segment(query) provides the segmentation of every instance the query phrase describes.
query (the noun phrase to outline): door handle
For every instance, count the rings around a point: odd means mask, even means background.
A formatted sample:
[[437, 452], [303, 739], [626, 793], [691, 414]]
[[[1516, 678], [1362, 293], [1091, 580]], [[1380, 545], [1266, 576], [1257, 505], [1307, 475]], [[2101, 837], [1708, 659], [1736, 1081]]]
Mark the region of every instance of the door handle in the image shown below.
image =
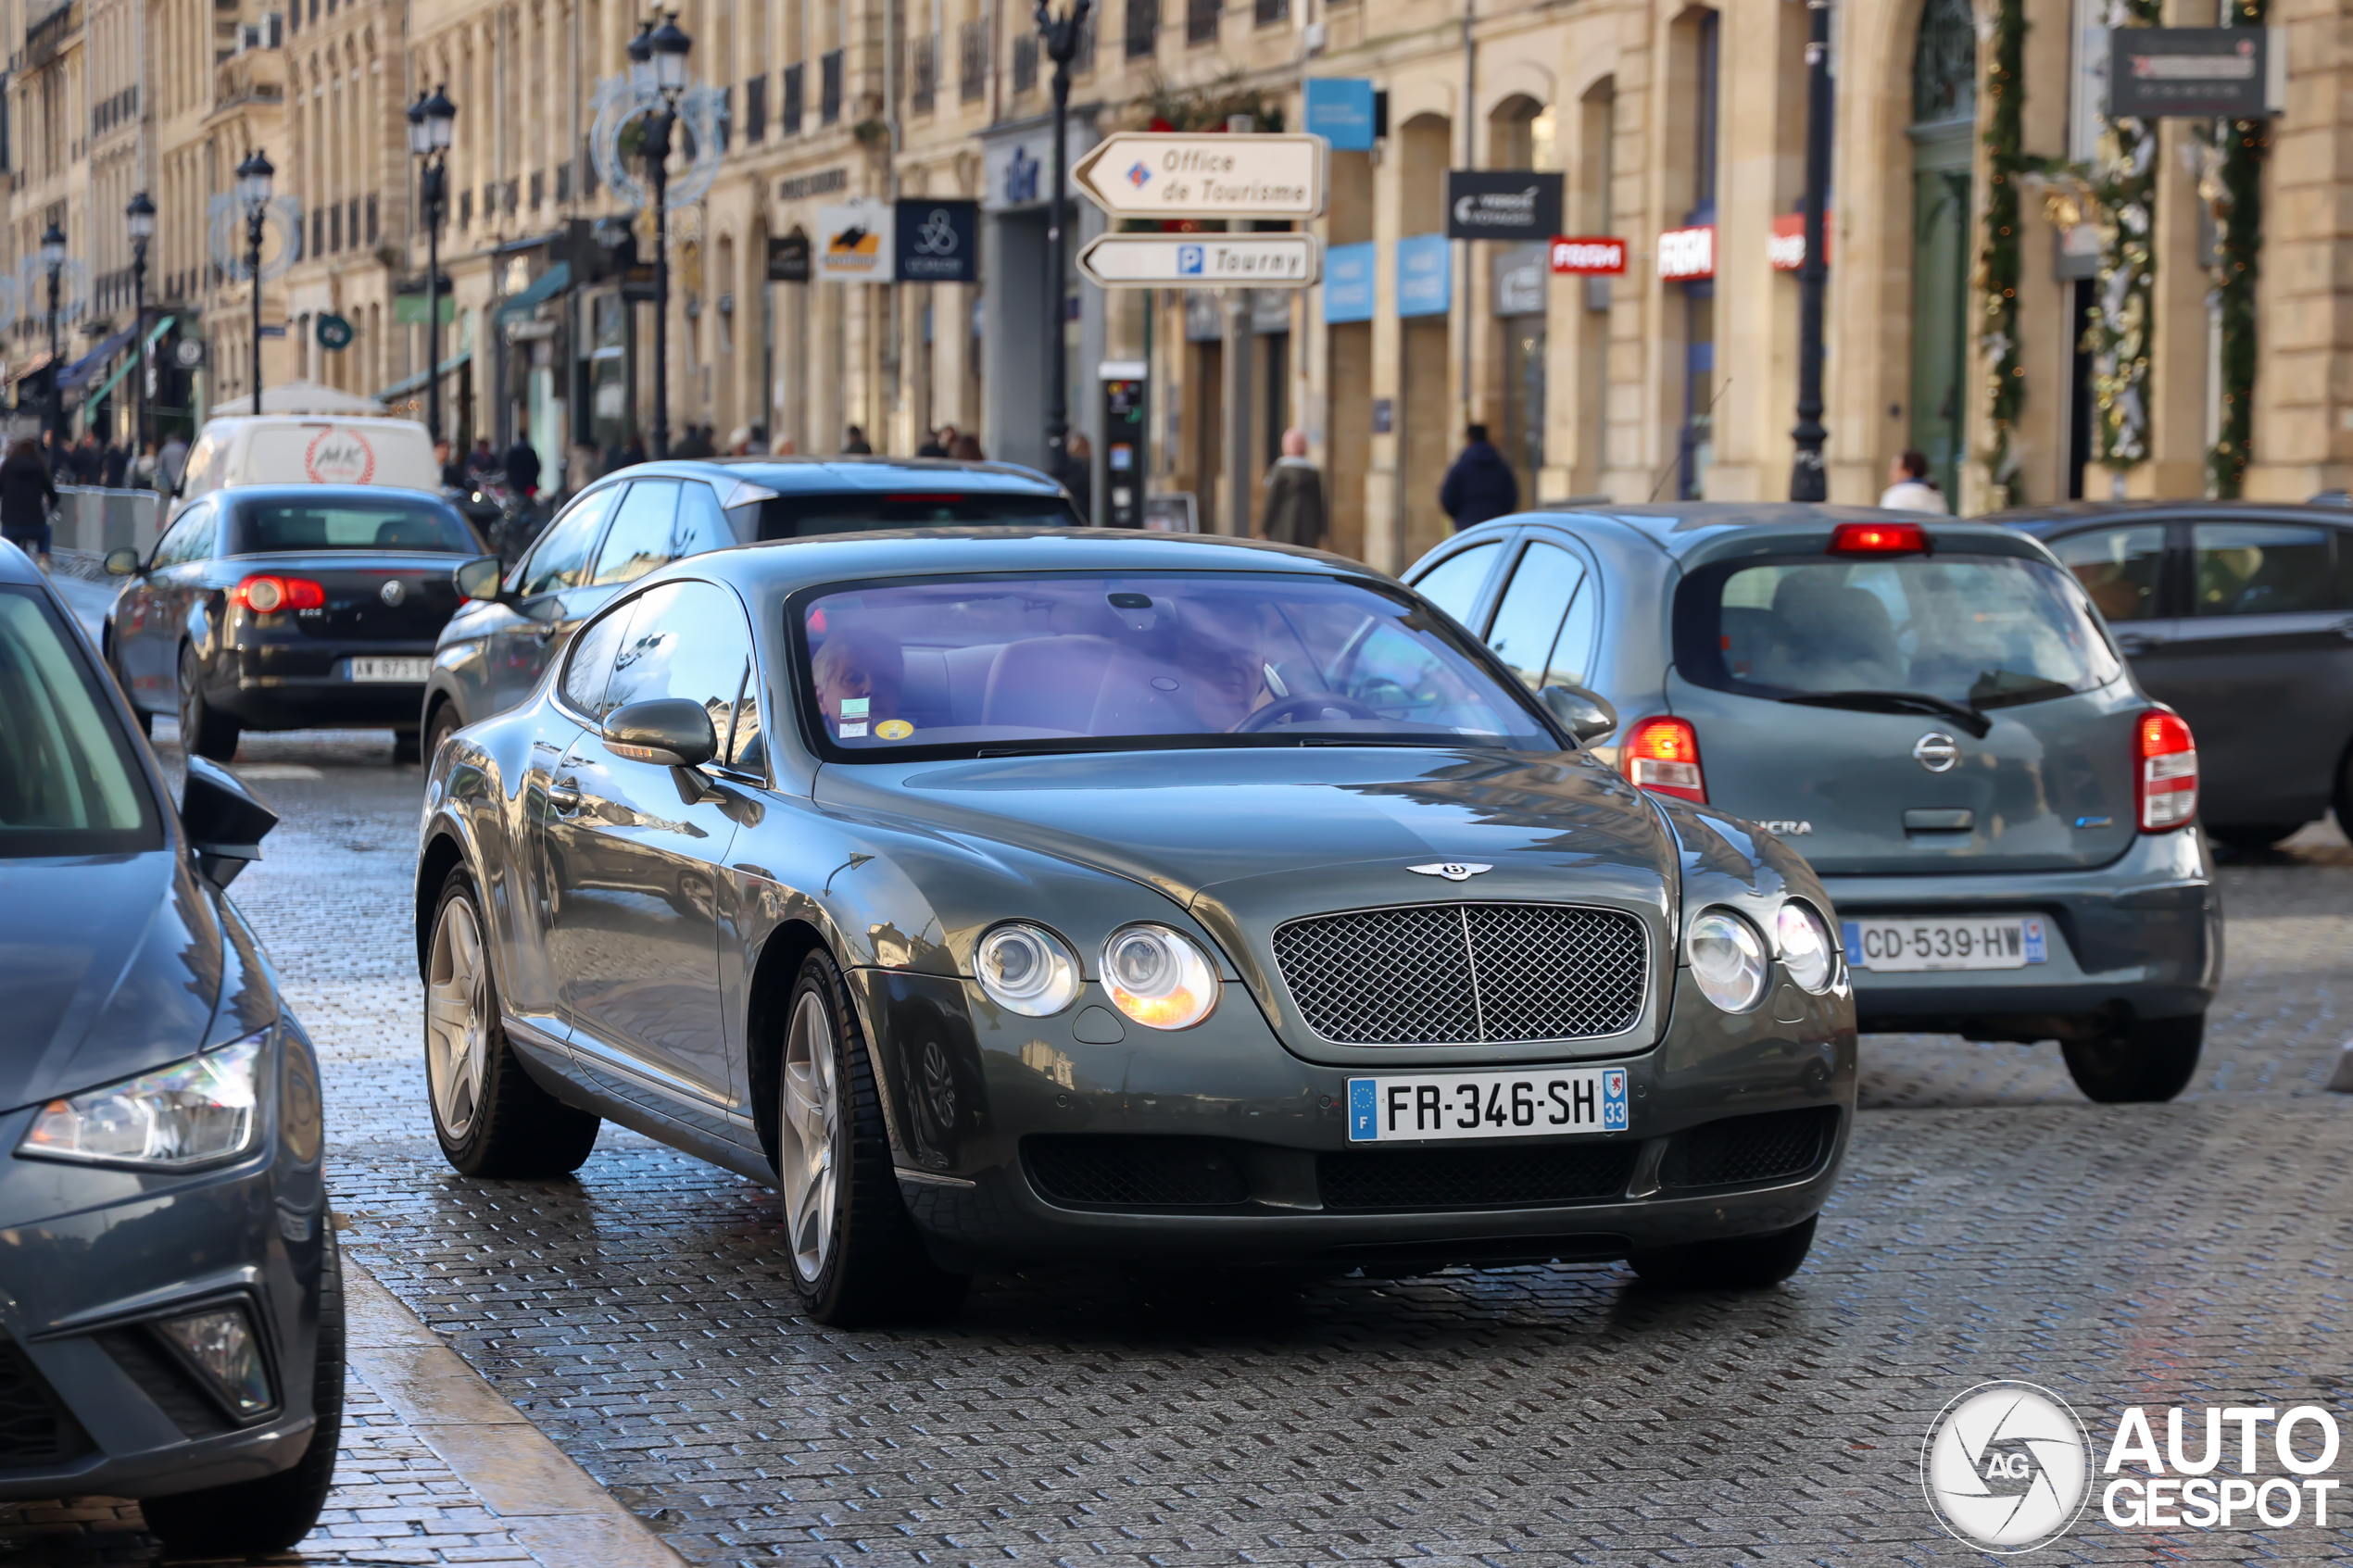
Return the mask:
[[[2119, 648], [2128, 657], [2150, 653], [2162, 646], [2163, 639], [2145, 633], [2120, 633], [2118, 638]], [[2353, 635], [2353, 632], [2348, 632], [2347, 635]]]
[[2341, 636], [2353, 641], [2353, 617], [2337, 622], [2334, 629]]
[[582, 797], [573, 779], [568, 778], [552, 783], [546, 791], [546, 797], [552, 808], [560, 814], [567, 814], [580, 808]]

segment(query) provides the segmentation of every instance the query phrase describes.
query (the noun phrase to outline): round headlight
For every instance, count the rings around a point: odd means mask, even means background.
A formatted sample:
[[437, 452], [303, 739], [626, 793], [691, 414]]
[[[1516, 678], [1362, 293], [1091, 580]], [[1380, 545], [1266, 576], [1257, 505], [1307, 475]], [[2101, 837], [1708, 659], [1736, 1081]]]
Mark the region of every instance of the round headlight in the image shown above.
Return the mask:
[[1027, 1016], [1044, 1016], [1058, 1012], [1076, 998], [1082, 982], [1076, 957], [1055, 935], [1038, 926], [1011, 922], [989, 931], [976, 946], [974, 961], [975, 976], [987, 996], [1007, 1010]]
[[1767, 950], [1762, 936], [1749, 922], [1728, 909], [1708, 909], [1692, 922], [1687, 938], [1687, 953], [1693, 977], [1705, 997], [1725, 1012], [1743, 1013], [1756, 1006], [1765, 994], [1768, 976]]
[[1776, 917], [1776, 939], [1780, 958], [1791, 979], [1808, 993], [1819, 994], [1830, 988], [1835, 970], [1834, 951], [1827, 926], [1820, 915], [1809, 906], [1796, 901], [1784, 902]]
[[1134, 1022], [1157, 1029], [1178, 1030], [1202, 1021], [1215, 1007], [1220, 987], [1215, 967], [1198, 945], [1183, 934], [1164, 926], [1147, 924], [1123, 928], [1106, 942], [1102, 962], [1102, 983], [1119, 1010]]

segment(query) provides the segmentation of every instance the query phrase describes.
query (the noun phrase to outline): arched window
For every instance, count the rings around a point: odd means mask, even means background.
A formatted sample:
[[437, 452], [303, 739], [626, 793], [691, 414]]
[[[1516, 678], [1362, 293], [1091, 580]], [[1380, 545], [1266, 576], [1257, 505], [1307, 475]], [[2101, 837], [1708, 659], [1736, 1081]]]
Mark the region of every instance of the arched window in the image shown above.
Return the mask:
[[1914, 71], [1914, 122], [1930, 124], [1974, 118], [1976, 94], [1976, 44], [1974, 19], [1969, 0], [1924, 0], [1916, 49]]

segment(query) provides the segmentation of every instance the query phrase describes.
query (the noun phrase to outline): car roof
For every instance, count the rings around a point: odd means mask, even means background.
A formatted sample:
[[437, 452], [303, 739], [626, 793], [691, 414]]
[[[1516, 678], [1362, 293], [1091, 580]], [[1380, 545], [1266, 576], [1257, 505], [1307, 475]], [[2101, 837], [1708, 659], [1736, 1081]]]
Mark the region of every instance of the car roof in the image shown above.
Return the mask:
[[1481, 531], [1530, 522], [1572, 522], [1582, 518], [1607, 518], [1646, 537], [1669, 555], [1680, 558], [1724, 538], [1728, 530], [1776, 530], [1787, 533], [1821, 531], [1826, 525], [1860, 521], [1905, 521], [1940, 529], [1976, 527], [1982, 520], [1961, 520], [1917, 511], [1866, 507], [1790, 502], [1680, 502], [1645, 505], [1591, 504], [1521, 513], [1478, 525]]
[[365, 505], [383, 503], [387, 497], [404, 501], [421, 501], [455, 511], [455, 508], [444, 497], [431, 491], [400, 486], [292, 483], [224, 486], [197, 498], [218, 497], [225, 504], [244, 505], [250, 502], [282, 500], [344, 502]]
[[2291, 501], [2223, 500], [2195, 497], [2152, 499], [2078, 500], [2017, 508], [1986, 515], [1982, 521], [2034, 533], [2110, 518], [2164, 520], [2179, 516], [2226, 518], [2236, 515], [2265, 520], [2297, 518], [2340, 527], [2353, 525], [2353, 511], [2341, 505]]
[[937, 484], [946, 480], [965, 492], [1059, 495], [1062, 488], [1041, 472], [1012, 463], [889, 457], [749, 456], [702, 459], [659, 459], [614, 470], [606, 479], [667, 476], [725, 480], [761, 485], [783, 494], [866, 492], [903, 489], [911, 483]]
[[1271, 571], [1330, 576], [1383, 577], [1360, 562], [1321, 551], [1233, 537], [1176, 534], [1136, 530], [975, 527], [896, 530], [772, 541], [685, 558], [648, 578], [719, 576], [749, 592], [789, 592], [804, 586], [876, 578], [1037, 571]]

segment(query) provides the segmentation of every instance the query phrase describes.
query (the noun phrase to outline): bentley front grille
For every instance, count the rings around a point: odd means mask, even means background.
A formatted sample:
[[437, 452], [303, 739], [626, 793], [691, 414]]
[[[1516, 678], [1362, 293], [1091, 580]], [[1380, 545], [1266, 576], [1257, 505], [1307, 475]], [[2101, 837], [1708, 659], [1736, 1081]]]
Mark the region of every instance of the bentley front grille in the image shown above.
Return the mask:
[[1334, 1044], [1370, 1046], [1541, 1042], [1607, 1036], [1629, 1028], [1641, 1015], [1647, 981], [1647, 938], [1639, 919], [1620, 911], [1579, 906], [1495, 902], [1414, 905], [1303, 918], [1277, 927], [1272, 947], [1284, 981], [1309, 1028]]

